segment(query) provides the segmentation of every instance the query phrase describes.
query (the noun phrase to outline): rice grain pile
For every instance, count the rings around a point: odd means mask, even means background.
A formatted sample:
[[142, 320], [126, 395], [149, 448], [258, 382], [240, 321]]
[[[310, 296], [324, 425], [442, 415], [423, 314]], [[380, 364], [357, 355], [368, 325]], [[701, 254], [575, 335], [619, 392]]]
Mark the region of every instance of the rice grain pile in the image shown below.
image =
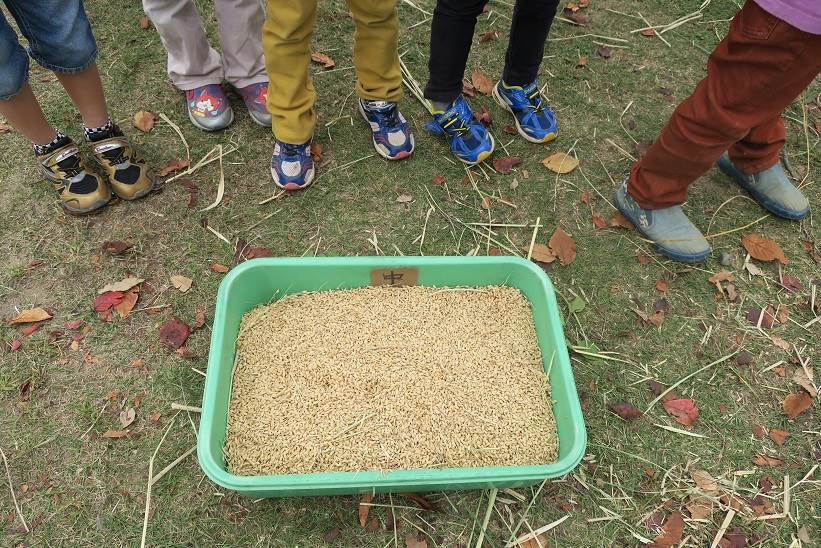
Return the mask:
[[243, 318], [238, 339], [225, 451], [229, 471], [240, 475], [542, 464], [556, 461], [557, 440], [548, 384], [527, 299], [517, 289], [503, 286], [479, 288], [438, 288], [404, 287], [363, 288], [291, 295], [250, 311]]

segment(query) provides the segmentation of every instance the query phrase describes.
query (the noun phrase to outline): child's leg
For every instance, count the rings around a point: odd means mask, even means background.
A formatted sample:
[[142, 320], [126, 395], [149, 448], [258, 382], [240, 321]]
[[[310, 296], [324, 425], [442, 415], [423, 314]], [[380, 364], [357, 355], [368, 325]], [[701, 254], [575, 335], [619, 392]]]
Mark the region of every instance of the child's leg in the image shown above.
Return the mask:
[[29, 84], [26, 82], [16, 94], [4, 100], [0, 100], [0, 113], [17, 131], [34, 144], [44, 145], [52, 141], [57, 135], [55, 128], [45, 120], [44, 114]]
[[265, 19], [265, 11], [260, 0], [214, 0], [224, 63], [225, 79], [236, 88], [241, 88], [268, 80], [260, 37]]
[[356, 25], [354, 52], [354, 62], [357, 74], [357, 93], [363, 100], [380, 100], [392, 102], [398, 102], [401, 97], [402, 79], [397, 48], [398, 32], [398, 19], [395, 0], [346, 0]]
[[277, 139], [286, 143], [299, 144], [307, 142], [313, 135], [316, 118], [314, 109], [316, 94], [309, 76], [310, 42], [316, 19], [316, 0], [268, 0], [266, 20], [263, 29], [262, 42], [269, 82], [269, 91], [267, 97], [268, 109], [272, 115], [272, 129]]
[[679, 105], [665, 128], [642, 160], [633, 166], [628, 191], [641, 207], [649, 209], [664, 208], [683, 203], [689, 185], [713, 166], [725, 150], [750, 135], [752, 130], [772, 122], [812, 81], [821, 70], [821, 36], [805, 33], [769, 14], [752, 1], [748, 1], [733, 20], [728, 34], [711, 54], [706, 78], [699, 83], [692, 95]]
[[465, 69], [473, 38], [477, 17], [481, 14], [486, 0], [438, 0], [433, 16], [431, 32], [429, 66], [429, 79], [424, 91], [425, 98], [444, 105], [452, 103], [461, 93]]
[[[221, 55], [210, 46], [203, 27], [202, 21], [193, 0], [143, 0], [143, 8], [156, 28], [167, 52], [167, 68], [170, 79], [180, 90], [189, 90], [210, 84], [220, 84], [224, 76]], [[247, 31], [238, 34], [248, 35]], [[238, 23], [243, 23], [237, 18]]]
[[545, 41], [549, 32], [559, 1], [555, 0], [517, 0], [514, 10], [510, 37], [503, 76], [503, 81], [510, 86], [525, 86], [536, 80], [539, 68], [543, 58]]
[[58, 78], [80, 113], [85, 127], [94, 128], [105, 125], [109, 120], [108, 111], [102, 85], [96, 63], [84, 71], [76, 73], [57, 73]]

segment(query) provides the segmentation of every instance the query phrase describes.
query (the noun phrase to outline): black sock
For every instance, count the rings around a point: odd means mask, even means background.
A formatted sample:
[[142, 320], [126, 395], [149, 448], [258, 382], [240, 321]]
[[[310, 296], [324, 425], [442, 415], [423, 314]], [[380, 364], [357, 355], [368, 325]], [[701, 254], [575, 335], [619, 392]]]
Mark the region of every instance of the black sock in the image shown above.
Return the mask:
[[38, 156], [49, 153], [71, 142], [71, 139], [66, 136], [62, 131], [58, 130], [56, 132], [56, 137], [48, 143], [44, 144], [39, 144], [33, 143], [33, 149]]
[[93, 142], [117, 136], [121, 136], [123, 134], [115, 123], [109, 118], [106, 124], [98, 127], [90, 128], [84, 125], [83, 125], [85, 136], [87, 140]]

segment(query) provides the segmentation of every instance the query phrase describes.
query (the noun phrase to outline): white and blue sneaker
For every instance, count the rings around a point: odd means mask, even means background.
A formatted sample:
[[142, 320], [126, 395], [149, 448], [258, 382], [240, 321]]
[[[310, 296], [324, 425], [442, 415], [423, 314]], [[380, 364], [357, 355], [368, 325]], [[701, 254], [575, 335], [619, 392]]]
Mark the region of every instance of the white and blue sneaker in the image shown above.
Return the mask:
[[791, 183], [780, 162], [765, 170], [750, 174], [743, 172], [732, 163], [727, 152], [717, 161], [717, 167], [731, 178], [745, 190], [765, 209], [783, 218], [794, 220], [804, 219], [810, 210], [809, 202], [802, 192]]
[[515, 123], [518, 133], [527, 140], [534, 143], [545, 143], [554, 140], [558, 134], [557, 123], [553, 112], [542, 100], [540, 91], [535, 81], [523, 87], [517, 86], [508, 86], [501, 79], [494, 87], [492, 91], [493, 96], [502, 107], [514, 115]]
[[271, 175], [276, 185], [285, 190], [300, 190], [306, 188], [313, 182], [315, 173], [314, 162], [310, 150], [310, 141], [302, 144], [289, 144], [276, 140], [271, 161]]
[[410, 126], [399, 110], [395, 102], [364, 100], [360, 98], [358, 102], [360, 112], [371, 127], [374, 147], [381, 156], [389, 160], [400, 160], [408, 157], [413, 153], [415, 146], [414, 138], [411, 131]]
[[446, 111], [433, 113], [434, 119], [424, 127], [432, 133], [445, 136], [452, 151], [456, 157], [464, 163], [472, 165], [480, 163], [491, 155], [495, 147], [494, 139], [488, 131], [474, 116], [470, 107], [461, 94]]
[[627, 191], [627, 181], [616, 190], [614, 197], [615, 206], [622, 214], [634, 224], [638, 232], [653, 242], [656, 248], [664, 254], [677, 261], [688, 263], [696, 263], [704, 260], [710, 255], [710, 247], [704, 236], [685, 214], [680, 205], [657, 209], [643, 209]]

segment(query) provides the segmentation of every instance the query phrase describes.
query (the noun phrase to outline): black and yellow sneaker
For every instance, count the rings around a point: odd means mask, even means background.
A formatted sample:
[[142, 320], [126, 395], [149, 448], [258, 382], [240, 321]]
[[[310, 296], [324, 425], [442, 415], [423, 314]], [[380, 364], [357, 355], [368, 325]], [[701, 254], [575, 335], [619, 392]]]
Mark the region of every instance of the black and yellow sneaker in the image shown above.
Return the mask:
[[135, 200], [148, 194], [154, 188], [154, 182], [144, 161], [137, 158], [128, 140], [117, 126], [111, 123], [103, 134], [86, 131], [94, 157], [107, 174], [109, 183], [114, 193], [122, 199], [127, 200]]
[[44, 174], [50, 180], [60, 196], [61, 205], [67, 212], [78, 215], [90, 213], [106, 205], [111, 200], [111, 195], [108, 185], [99, 175], [89, 170], [76, 145], [71, 139], [65, 136], [61, 136], [42, 151], [35, 150], [35, 155]]

